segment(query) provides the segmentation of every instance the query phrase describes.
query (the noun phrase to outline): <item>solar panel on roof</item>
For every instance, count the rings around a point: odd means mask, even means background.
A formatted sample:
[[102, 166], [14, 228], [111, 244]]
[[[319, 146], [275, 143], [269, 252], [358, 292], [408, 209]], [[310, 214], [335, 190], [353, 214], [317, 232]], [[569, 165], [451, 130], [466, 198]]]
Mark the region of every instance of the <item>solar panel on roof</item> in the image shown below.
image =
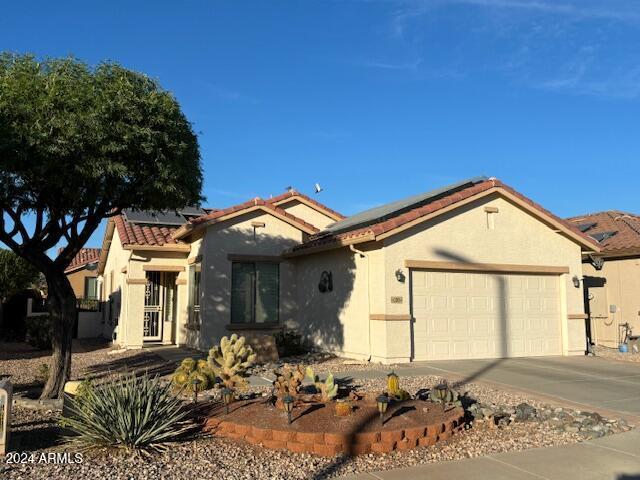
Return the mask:
[[412, 209], [435, 200], [439, 196], [452, 193], [457, 190], [468, 187], [485, 181], [489, 178], [485, 176], [479, 176], [458, 182], [450, 185], [393, 202], [370, 209], [329, 225], [324, 232], [333, 234], [378, 222]]
[[589, 235], [593, 238], [600, 243], [601, 243], [605, 240], [612, 237], [617, 234], [617, 231], [610, 231], [606, 232], [601, 232]]
[[590, 223], [585, 223], [577, 225], [577, 227], [581, 232], [585, 232], [593, 227], [597, 225], [597, 222], [588, 222]]
[[128, 221], [134, 223], [173, 226], [180, 226], [187, 222], [189, 218], [195, 217], [206, 214], [205, 210], [199, 207], [194, 207], [190, 206], [178, 210], [178, 212], [172, 211], [125, 210], [124, 213]]
[[156, 221], [155, 212], [151, 211], [139, 210], [134, 211], [132, 210], [125, 210], [125, 214], [128, 221], [135, 223], [157, 223]]
[[185, 217], [178, 213], [171, 211], [165, 212], [155, 212], [156, 223], [160, 224], [169, 225], [180, 225], [186, 222]]

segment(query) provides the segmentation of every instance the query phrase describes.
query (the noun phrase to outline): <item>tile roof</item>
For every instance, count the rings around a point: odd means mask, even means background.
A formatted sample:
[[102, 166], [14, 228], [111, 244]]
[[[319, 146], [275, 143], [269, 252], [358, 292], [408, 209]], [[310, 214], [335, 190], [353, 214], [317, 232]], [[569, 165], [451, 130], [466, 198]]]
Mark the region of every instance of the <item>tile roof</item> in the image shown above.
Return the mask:
[[321, 203], [304, 194], [301, 193], [294, 189], [292, 189], [277, 196], [271, 198], [266, 201], [269, 203], [274, 204], [285, 201], [290, 198], [294, 199], [298, 197], [315, 206], [320, 210], [322, 210], [339, 219], [343, 219], [347, 217]]
[[611, 232], [615, 232], [615, 234], [601, 241], [600, 245], [602, 253], [606, 256], [612, 256], [618, 254], [623, 255], [626, 253], [640, 252], [640, 216], [617, 210], [600, 212], [588, 214], [569, 218], [568, 221], [577, 226], [581, 226], [585, 229], [584, 233], [592, 237], [596, 237], [600, 234]]
[[76, 255], [65, 269], [65, 273], [74, 270], [91, 263], [98, 262], [100, 256], [101, 248], [82, 248]]
[[225, 217], [234, 213], [241, 212], [257, 206], [265, 210], [273, 212], [288, 219], [293, 223], [303, 227], [304, 229], [315, 233], [320, 231], [315, 226], [287, 212], [283, 209], [272, 204], [272, 201], [266, 201], [258, 197], [249, 201], [223, 209], [214, 211], [191, 220], [187, 223], [196, 226]]
[[292, 252], [300, 251], [307, 248], [324, 246], [334, 243], [339, 244], [345, 241], [352, 243], [360, 239], [374, 239], [379, 236], [426, 215], [428, 215], [493, 188], [499, 188], [510, 193], [536, 210], [558, 222], [571, 232], [580, 237], [589, 244], [597, 248], [597, 242], [580, 231], [577, 227], [554, 215], [542, 207], [495, 178], [491, 178], [465, 188], [438, 196], [428, 203], [412, 209], [402, 211], [393, 217], [354, 229], [333, 234], [325, 232], [313, 236], [306, 242], [293, 248]]
[[182, 243], [172, 237], [173, 233], [177, 230], [178, 226], [149, 225], [138, 223], [129, 222], [124, 215], [120, 214], [113, 218], [120, 240], [123, 245], [152, 245], [161, 246], [167, 244], [173, 244]]

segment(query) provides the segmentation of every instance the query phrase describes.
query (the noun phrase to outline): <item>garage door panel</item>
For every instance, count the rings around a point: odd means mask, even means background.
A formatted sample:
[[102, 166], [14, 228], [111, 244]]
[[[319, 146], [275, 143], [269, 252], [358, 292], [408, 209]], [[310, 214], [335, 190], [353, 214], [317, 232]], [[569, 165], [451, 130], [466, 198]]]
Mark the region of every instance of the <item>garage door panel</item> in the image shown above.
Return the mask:
[[458, 295], [449, 297], [448, 311], [452, 313], [462, 313], [466, 314], [468, 311], [467, 305], [468, 297], [466, 296], [456, 296]]
[[[481, 273], [418, 271], [412, 271], [412, 312], [414, 319], [414, 350], [416, 359], [491, 358], [506, 356], [554, 355], [561, 354], [559, 277], [536, 275], [497, 275]], [[413, 279], [425, 279], [422, 283]]]
[[468, 333], [473, 337], [477, 337], [485, 335], [493, 330], [493, 327], [491, 319], [485, 316], [474, 316], [470, 323], [470, 329]]
[[451, 289], [466, 290], [467, 288], [467, 277], [463, 275], [451, 274], [447, 274], [446, 281], [447, 286]]

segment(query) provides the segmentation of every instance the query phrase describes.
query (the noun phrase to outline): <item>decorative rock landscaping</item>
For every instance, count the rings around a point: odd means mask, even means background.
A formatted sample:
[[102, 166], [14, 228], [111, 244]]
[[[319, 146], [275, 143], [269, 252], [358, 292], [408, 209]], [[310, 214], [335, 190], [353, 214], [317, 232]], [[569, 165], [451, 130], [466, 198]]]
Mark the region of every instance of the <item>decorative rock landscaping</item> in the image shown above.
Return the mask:
[[227, 416], [219, 408], [206, 424], [206, 430], [218, 436], [244, 441], [271, 449], [286, 449], [296, 453], [311, 453], [323, 456], [333, 456], [338, 454], [357, 455], [372, 453], [389, 453], [395, 450], [407, 450], [420, 446], [434, 445], [439, 441], [448, 439], [464, 427], [464, 411], [460, 406], [445, 410], [442, 405], [416, 400], [410, 400], [390, 406], [385, 416], [385, 423], [381, 424], [376, 406], [364, 405], [364, 401], [358, 401], [353, 413], [347, 417], [336, 417], [329, 405], [319, 404], [311, 405], [298, 409], [293, 423], [289, 426], [283, 413], [272, 407], [265, 406], [263, 401], [237, 402]]

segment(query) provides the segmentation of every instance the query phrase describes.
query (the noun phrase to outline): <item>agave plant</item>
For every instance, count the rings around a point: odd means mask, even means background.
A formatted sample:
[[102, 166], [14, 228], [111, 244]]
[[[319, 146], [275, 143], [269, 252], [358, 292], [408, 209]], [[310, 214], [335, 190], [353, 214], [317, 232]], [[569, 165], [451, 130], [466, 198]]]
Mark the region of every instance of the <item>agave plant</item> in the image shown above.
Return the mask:
[[73, 415], [65, 419], [65, 426], [71, 429], [76, 435], [68, 440], [85, 448], [111, 447], [138, 451], [145, 453], [151, 450], [164, 450], [168, 443], [178, 441], [194, 431], [195, 425], [181, 401], [170, 392], [171, 384], [161, 383], [158, 377], [149, 377], [146, 373], [139, 376], [132, 374], [120, 375], [103, 384], [89, 388], [72, 400], [70, 409]]

